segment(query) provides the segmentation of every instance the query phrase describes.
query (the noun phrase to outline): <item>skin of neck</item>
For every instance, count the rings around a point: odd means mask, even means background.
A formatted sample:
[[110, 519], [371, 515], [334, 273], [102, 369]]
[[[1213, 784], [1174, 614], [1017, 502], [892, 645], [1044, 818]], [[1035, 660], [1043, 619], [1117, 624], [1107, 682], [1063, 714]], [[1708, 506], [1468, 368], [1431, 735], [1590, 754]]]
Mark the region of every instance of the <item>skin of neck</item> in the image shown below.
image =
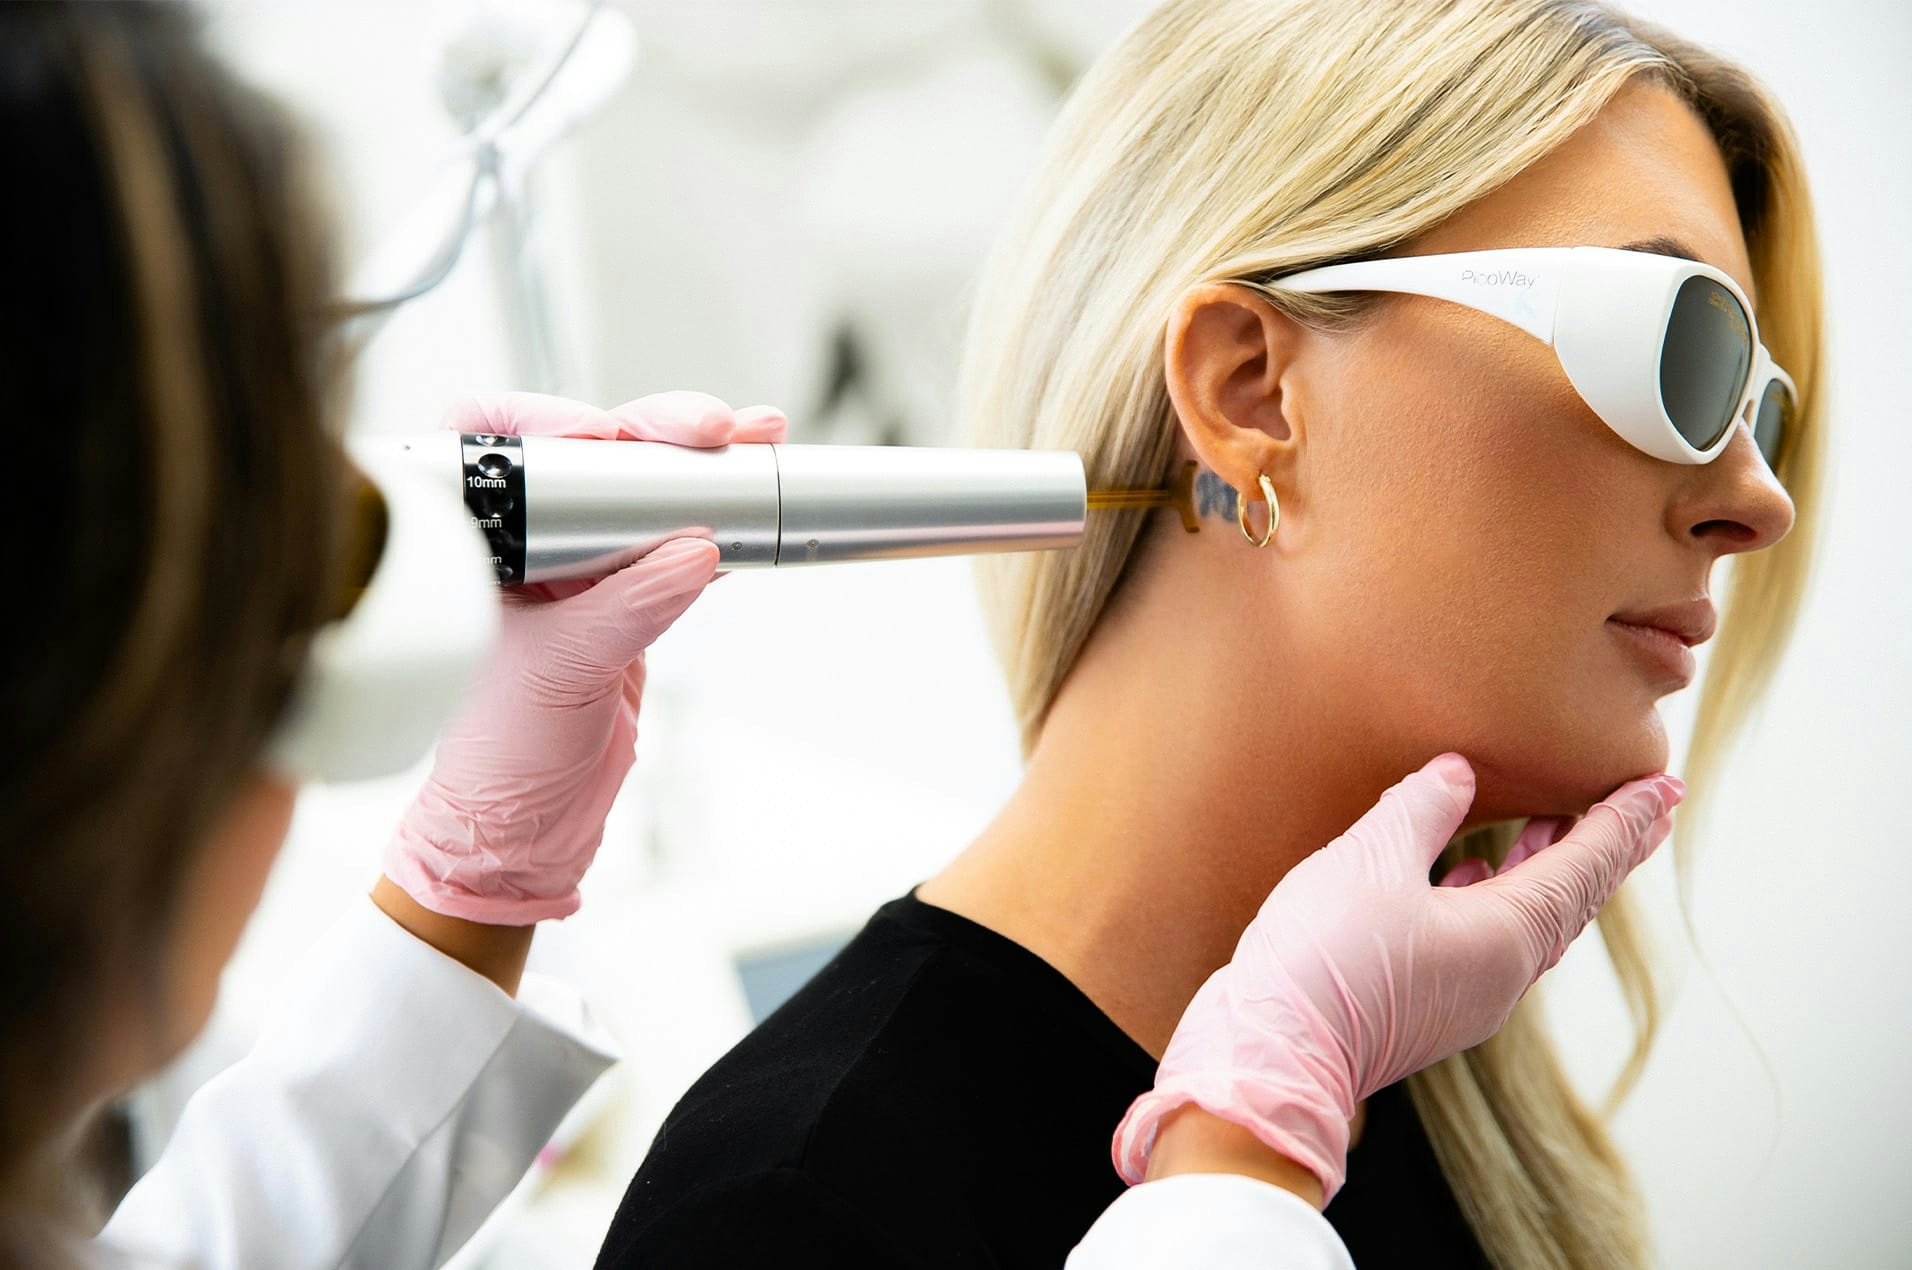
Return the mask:
[[1345, 830], [1415, 762], [1393, 771], [1343, 708], [1347, 698], [1310, 673], [1304, 650], [1286, 646], [1280, 625], [1244, 617], [1279, 604], [1277, 572], [1235, 532], [1213, 520], [1183, 543], [1179, 524], [1137, 547], [1146, 553], [1102, 616], [1052, 706], [1017, 792], [971, 847], [917, 891], [920, 899], [977, 921], [1031, 950], [1069, 978], [1130, 1037], [1159, 1059], [1185, 1007], [1203, 981], [1229, 959], [1242, 932], [1287, 870]]

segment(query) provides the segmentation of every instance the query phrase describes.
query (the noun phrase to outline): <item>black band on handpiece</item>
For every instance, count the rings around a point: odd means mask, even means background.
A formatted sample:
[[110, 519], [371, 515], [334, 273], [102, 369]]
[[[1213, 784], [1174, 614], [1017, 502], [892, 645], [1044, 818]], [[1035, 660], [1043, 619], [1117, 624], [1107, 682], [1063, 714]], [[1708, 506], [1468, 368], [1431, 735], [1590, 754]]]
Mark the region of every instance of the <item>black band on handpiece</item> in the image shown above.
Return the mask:
[[498, 583], [509, 586], [523, 584], [526, 574], [526, 519], [523, 453], [520, 438], [513, 436], [461, 433], [464, 499], [473, 523], [486, 537]]

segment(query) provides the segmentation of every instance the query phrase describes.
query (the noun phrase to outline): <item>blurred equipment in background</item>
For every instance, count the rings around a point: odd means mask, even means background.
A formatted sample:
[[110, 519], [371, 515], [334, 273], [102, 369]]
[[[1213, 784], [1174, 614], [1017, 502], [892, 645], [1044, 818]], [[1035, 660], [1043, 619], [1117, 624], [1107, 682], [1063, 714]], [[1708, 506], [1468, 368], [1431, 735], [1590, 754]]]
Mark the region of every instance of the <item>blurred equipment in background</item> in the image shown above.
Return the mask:
[[350, 350], [361, 348], [397, 308], [430, 292], [451, 274], [467, 242], [481, 226], [491, 231], [514, 365], [513, 381], [526, 389], [555, 393], [560, 385], [546, 282], [536, 240], [536, 219], [529, 179], [533, 167], [552, 145], [611, 100], [629, 77], [639, 48], [635, 30], [623, 12], [592, 0], [567, 43], [535, 75], [512, 76], [514, 32], [479, 13], [475, 24], [445, 48], [437, 76], [440, 99], [465, 133], [452, 166], [417, 208], [349, 281], [338, 314], [349, 321], [343, 337]]

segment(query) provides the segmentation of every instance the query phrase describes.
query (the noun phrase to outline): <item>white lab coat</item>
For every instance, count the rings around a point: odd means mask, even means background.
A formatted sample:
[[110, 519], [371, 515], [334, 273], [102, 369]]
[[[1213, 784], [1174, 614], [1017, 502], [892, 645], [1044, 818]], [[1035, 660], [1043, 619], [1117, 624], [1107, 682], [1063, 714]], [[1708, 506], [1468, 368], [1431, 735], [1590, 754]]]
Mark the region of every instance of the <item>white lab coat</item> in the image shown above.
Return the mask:
[[1123, 1193], [1098, 1219], [1071, 1254], [1065, 1270], [1354, 1270], [1352, 1259], [1331, 1224], [1307, 1202], [1286, 1189], [1241, 1175], [1189, 1174], [1140, 1184]]
[[[528, 975], [517, 999], [406, 933], [366, 899], [357, 902], [284, 983], [253, 1051], [195, 1093], [159, 1160], [114, 1214], [92, 1251], [100, 1266], [399, 1269], [440, 1266], [462, 1245], [523, 1175], [564, 1115], [614, 1058], [575, 993]], [[1069, 1257], [1069, 1270], [1354, 1270], [1333, 1228], [1314, 1208], [1288, 1191], [1243, 1176], [1191, 1174], [1136, 1186], [1111, 1205]]]
[[450, 1257], [521, 1178], [568, 1110], [614, 1059], [574, 992], [529, 975], [516, 998], [410, 935], [364, 898], [309, 953], [283, 986], [252, 1052], [196, 1092], [156, 1165], [132, 1190], [97, 1240], [94, 1259], [104, 1266], [191, 1266], [198, 1270], [361, 1267], [380, 1270], [438, 1266]]

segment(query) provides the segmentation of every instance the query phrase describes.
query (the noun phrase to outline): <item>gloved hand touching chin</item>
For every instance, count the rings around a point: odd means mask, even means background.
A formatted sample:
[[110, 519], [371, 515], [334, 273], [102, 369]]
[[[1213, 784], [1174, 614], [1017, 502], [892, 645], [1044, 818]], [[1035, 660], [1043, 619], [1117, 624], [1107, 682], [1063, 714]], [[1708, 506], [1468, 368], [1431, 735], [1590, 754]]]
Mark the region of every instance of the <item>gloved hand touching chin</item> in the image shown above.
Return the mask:
[[[645, 678], [644, 650], [689, 607], [716, 574], [720, 550], [704, 537], [672, 538], [602, 580], [540, 584], [506, 592], [498, 649], [461, 714], [445, 729], [430, 777], [405, 814], [386, 852], [385, 873], [420, 907], [442, 916], [495, 926], [522, 926], [571, 914], [579, 905], [578, 884], [600, 845], [609, 808], [633, 761], [637, 714]], [[766, 406], [734, 411], [713, 396], [669, 391], [606, 410], [555, 397], [521, 393], [466, 402], [446, 422], [461, 432], [652, 441], [702, 447], [783, 441], [788, 427], [783, 414]]]
[[1232, 956], [1198, 991], [1170, 1040], [1153, 1089], [1135, 1102], [1114, 1136], [1116, 1169], [1131, 1183], [1179, 1172], [1240, 1172], [1278, 1183], [1323, 1207], [1344, 1181], [1350, 1126], [1357, 1104], [1377, 1090], [1490, 1037], [1636, 867], [1665, 839], [1684, 786], [1670, 775], [1629, 782], [1575, 823], [1554, 819], [1532, 821], [1497, 874], [1483, 862], [1468, 862], [1431, 886], [1428, 872], [1467, 814], [1476, 790], [1472, 769], [1461, 756], [1447, 753], [1396, 785], [1345, 834], [1297, 865], [1271, 893]]

